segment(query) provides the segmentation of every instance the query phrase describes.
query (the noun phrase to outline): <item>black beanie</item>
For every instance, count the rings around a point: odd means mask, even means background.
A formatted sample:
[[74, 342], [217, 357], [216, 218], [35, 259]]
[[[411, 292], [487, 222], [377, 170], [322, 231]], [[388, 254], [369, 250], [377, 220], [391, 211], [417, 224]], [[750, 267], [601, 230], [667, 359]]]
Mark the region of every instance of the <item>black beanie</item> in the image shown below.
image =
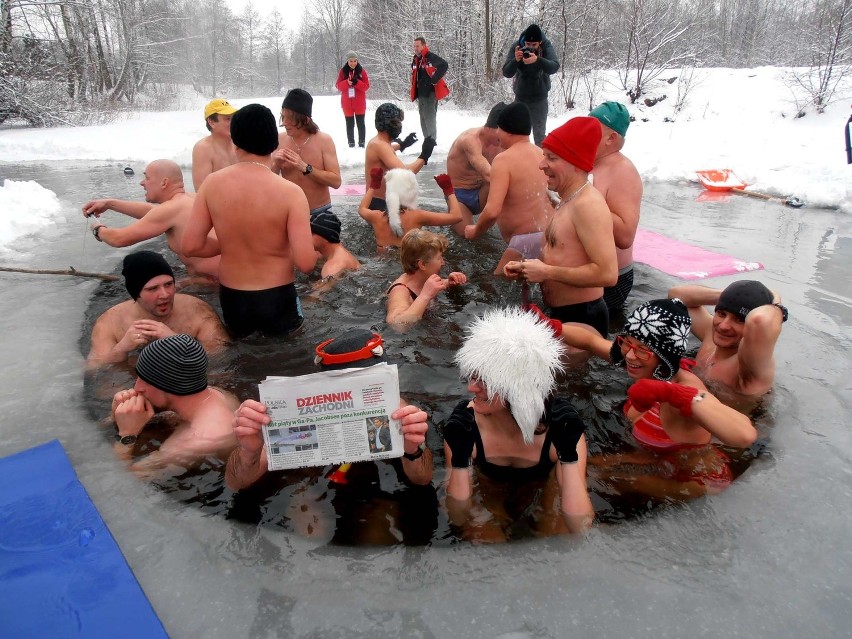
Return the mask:
[[774, 298], [771, 291], [759, 281], [751, 280], [741, 280], [731, 284], [723, 290], [715, 307], [716, 309], [731, 312], [745, 319], [750, 311], [760, 306], [771, 304]]
[[543, 33], [540, 27], [536, 24], [530, 24], [522, 34], [522, 38], [524, 41], [539, 42], [539, 43], [543, 41]]
[[297, 88], [289, 90], [282, 103], [282, 108], [288, 109], [297, 113], [310, 117], [312, 116], [312, 108], [313, 98], [308, 92], [302, 89]]
[[[653, 374], [655, 378], [665, 381], [670, 380], [678, 371], [681, 358], [685, 355], [691, 326], [691, 320], [686, 306], [681, 300], [675, 298], [652, 300], [634, 309], [628, 317], [621, 335], [635, 338], [657, 355], [660, 361]], [[625, 366], [625, 358], [617, 341], [614, 341], [610, 351], [610, 360], [617, 366]]]
[[135, 300], [139, 297], [141, 291], [148, 282], [159, 275], [167, 275], [174, 278], [173, 270], [161, 255], [152, 251], [143, 250], [127, 255], [123, 261], [122, 275], [125, 279], [125, 285], [130, 296]]
[[311, 214], [310, 219], [311, 233], [323, 238], [332, 244], [340, 243], [340, 239], [341, 223], [338, 217], [330, 210], [322, 210]]
[[207, 387], [208, 358], [203, 348], [197, 340], [187, 334], [178, 334], [153, 341], [142, 350], [136, 363], [136, 373], [141, 379], [162, 391], [179, 396], [186, 396], [204, 391]]
[[501, 101], [494, 105], [487, 116], [485, 127], [494, 129], [498, 128], [499, 117], [506, 108], [506, 103]]
[[231, 121], [231, 139], [235, 146], [248, 153], [260, 156], [270, 155], [278, 146], [278, 133], [275, 118], [270, 109], [260, 104], [255, 103], [243, 107], [234, 114]]
[[532, 125], [531, 118], [528, 107], [524, 104], [519, 102], [513, 102], [504, 108], [498, 118], [498, 127], [507, 133], [512, 134], [529, 136], [532, 130]]

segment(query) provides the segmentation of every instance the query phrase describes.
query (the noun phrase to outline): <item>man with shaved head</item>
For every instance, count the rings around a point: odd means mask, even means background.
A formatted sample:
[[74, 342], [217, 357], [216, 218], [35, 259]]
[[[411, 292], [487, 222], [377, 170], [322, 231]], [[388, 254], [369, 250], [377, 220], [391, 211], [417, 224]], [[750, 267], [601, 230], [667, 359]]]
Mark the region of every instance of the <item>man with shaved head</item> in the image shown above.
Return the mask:
[[165, 234], [170, 249], [176, 253], [190, 275], [200, 275], [216, 279], [219, 271], [219, 256], [209, 257], [189, 257], [180, 251], [182, 238], [192, 206], [195, 195], [185, 192], [182, 171], [175, 162], [165, 159], [153, 160], [145, 169], [144, 177], [140, 184], [145, 191], [145, 202], [113, 199], [100, 199], [87, 202], [82, 208], [85, 217], [93, 216], [98, 217], [108, 209], [136, 218], [136, 222], [122, 228], [113, 228], [99, 222], [94, 225], [92, 230], [97, 240], [115, 247], [126, 247]]

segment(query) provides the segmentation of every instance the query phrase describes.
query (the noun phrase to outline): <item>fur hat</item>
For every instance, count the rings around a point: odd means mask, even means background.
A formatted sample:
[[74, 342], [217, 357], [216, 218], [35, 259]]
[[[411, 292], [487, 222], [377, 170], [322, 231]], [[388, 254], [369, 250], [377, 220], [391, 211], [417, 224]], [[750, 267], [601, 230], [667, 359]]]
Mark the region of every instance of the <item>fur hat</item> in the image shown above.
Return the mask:
[[524, 135], [529, 136], [532, 130], [532, 125], [531, 116], [528, 108], [525, 104], [518, 102], [514, 102], [504, 107], [497, 119], [498, 127], [507, 133], [515, 135]]
[[282, 108], [310, 117], [312, 116], [312, 109], [313, 97], [306, 91], [299, 88], [289, 90], [282, 103]]
[[375, 127], [378, 132], [388, 132], [393, 139], [398, 136], [402, 129], [402, 122], [404, 118], [404, 113], [399, 107], [392, 103], [383, 103], [377, 109], [375, 115]]
[[[641, 342], [658, 356], [660, 363], [654, 371], [653, 376], [657, 379], [668, 381], [675, 375], [680, 365], [680, 360], [685, 354], [690, 333], [691, 321], [686, 305], [678, 298], [652, 300], [634, 309], [628, 317], [621, 335], [632, 337]], [[617, 342], [613, 342], [610, 352], [610, 360], [617, 366], [625, 366], [625, 358]]]
[[164, 392], [180, 396], [186, 396], [201, 392], [207, 388], [208, 357], [198, 341], [186, 334], [177, 334], [153, 341], [142, 350], [136, 363], [136, 373], [141, 379]]
[[749, 312], [760, 306], [771, 304], [774, 298], [772, 292], [760, 282], [755, 280], [741, 280], [732, 283], [725, 288], [720, 295], [715, 309], [731, 312], [745, 319]]
[[160, 275], [168, 275], [174, 279], [173, 270], [163, 256], [152, 251], [144, 250], [128, 254], [123, 261], [122, 275], [125, 279], [125, 285], [128, 292], [134, 301], [138, 299], [142, 290], [149, 281]]
[[591, 172], [602, 136], [602, 131], [600, 121], [593, 117], [583, 116], [573, 118], [547, 135], [542, 142], [542, 148], [550, 151], [581, 170], [587, 172]]
[[400, 213], [400, 207], [413, 208], [417, 207], [418, 197], [418, 185], [415, 175], [411, 170], [403, 168], [390, 169], [384, 176], [386, 187], [386, 200], [389, 224], [394, 233], [401, 238], [403, 234]]
[[268, 107], [255, 103], [243, 107], [235, 113], [231, 121], [231, 139], [235, 146], [248, 153], [260, 156], [270, 155], [278, 146], [278, 133], [274, 116]]
[[564, 370], [560, 360], [565, 348], [561, 340], [557, 339], [549, 327], [534, 315], [519, 308], [487, 310], [483, 317], [475, 320], [467, 329], [468, 337], [454, 357], [463, 378], [477, 378], [484, 384], [490, 400], [497, 394], [505, 401], [523, 434], [525, 442], [531, 443], [536, 429], [545, 411], [545, 401], [555, 388], [555, 374]]

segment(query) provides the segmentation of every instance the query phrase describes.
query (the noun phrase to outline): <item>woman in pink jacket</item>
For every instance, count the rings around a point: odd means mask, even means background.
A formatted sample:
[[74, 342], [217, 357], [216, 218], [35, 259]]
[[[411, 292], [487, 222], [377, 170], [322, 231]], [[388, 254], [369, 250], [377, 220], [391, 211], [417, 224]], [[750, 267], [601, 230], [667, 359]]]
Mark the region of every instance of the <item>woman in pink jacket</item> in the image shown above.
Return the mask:
[[370, 86], [367, 71], [359, 64], [356, 52], [350, 51], [346, 54], [346, 62], [338, 74], [336, 86], [341, 93], [341, 103], [346, 121], [348, 143], [349, 147], [354, 147], [354, 126], [357, 121], [359, 137], [358, 146], [363, 148], [365, 144], [365, 125], [364, 116], [366, 109], [366, 93]]

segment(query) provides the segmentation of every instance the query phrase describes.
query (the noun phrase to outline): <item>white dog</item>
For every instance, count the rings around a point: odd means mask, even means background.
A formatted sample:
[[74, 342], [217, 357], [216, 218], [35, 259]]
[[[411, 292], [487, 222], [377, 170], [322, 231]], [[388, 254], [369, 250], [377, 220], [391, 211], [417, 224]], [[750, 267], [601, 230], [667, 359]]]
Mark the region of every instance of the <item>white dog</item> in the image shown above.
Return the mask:
[[386, 200], [389, 224], [394, 233], [400, 237], [404, 234], [400, 216], [400, 208], [416, 208], [418, 199], [418, 186], [415, 175], [410, 169], [401, 168], [388, 170], [384, 177], [386, 188]]

